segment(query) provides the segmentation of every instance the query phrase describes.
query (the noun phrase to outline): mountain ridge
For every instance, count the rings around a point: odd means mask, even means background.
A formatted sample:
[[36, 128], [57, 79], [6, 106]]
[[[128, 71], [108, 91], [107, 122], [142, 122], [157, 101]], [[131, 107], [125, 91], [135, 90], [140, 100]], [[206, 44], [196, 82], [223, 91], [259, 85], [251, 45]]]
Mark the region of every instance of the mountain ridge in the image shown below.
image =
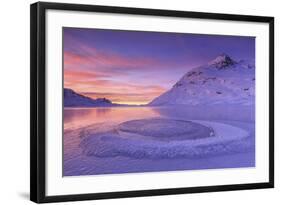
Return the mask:
[[93, 99], [91, 98], [78, 93], [73, 90], [69, 88], [64, 88], [64, 107], [91, 107], [106, 106], [110, 106], [114, 105], [111, 101], [105, 98], [101, 98]]
[[185, 74], [174, 84], [172, 88], [154, 99], [148, 105], [154, 106], [173, 105], [177, 105], [181, 104], [186, 105], [227, 104], [235, 104], [250, 105], [254, 104], [255, 96], [255, 66], [247, 61], [243, 60], [237, 61], [233, 60], [228, 54], [221, 54], [211, 61], [204, 65], [192, 69]]

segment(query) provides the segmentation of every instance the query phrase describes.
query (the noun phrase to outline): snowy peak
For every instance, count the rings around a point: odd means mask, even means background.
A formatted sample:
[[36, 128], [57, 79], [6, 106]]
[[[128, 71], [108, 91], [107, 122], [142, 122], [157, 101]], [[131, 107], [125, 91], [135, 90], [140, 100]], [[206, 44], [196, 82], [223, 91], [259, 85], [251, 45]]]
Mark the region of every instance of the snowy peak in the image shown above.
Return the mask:
[[157, 106], [176, 105], [182, 104], [183, 105], [199, 105], [222, 104], [230, 104], [251, 105], [255, 103], [255, 64], [249, 64], [249, 62], [243, 60], [239, 61], [235, 61], [226, 54], [223, 54], [206, 64], [190, 70], [177, 81], [171, 89], [154, 99], [149, 105]]
[[227, 67], [232, 66], [238, 63], [231, 58], [231, 57], [224, 53], [218, 56], [213, 60], [208, 63], [209, 66], [214, 66], [219, 69], [223, 69]]

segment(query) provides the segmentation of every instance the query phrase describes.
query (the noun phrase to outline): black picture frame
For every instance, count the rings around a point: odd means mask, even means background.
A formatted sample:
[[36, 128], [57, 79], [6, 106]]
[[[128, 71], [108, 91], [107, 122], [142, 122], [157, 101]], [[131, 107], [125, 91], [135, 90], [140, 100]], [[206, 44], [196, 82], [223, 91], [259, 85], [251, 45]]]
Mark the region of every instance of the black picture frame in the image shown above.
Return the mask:
[[[148, 196], [192, 193], [251, 189], [270, 188], [274, 188], [274, 18], [272, 17], [210, 13], [150, 9], [102, 6], [75, 4], [55, 3], [39, 2], [31, 5], [30, 10], [30, 103], [30, 200], [38, 203], [67, 201], [86, 200], [91, 200], [115, 198]], [[45, 66], [46, 62], [45, 57], [46, 48], [45, 43], [46, 32], [45, 28], [46, 24], [46, 9], [74, 11], [98, 12], [105, 13], [111, 13], [132, 14], [154, 16], [165, 16], [186, 18], [205, 19], [227, 20], [234, 21], [261, 22], [269, 24], [269, 46], [268, 50], [269, 54], [269, 181], [261, 183], [237, 184], [214, 186], [193, 187], [150, 190], [127, 191], [123, 192], [95, 193], [67, 195], [51, 196], [46, 196], [46, 175], [45, 171], [46, 167], [46, 146], [46, 135], [45, 119], [46, 113], [46, 94], [45, 90], [46, 82], [45, 78], [46, 70]]]

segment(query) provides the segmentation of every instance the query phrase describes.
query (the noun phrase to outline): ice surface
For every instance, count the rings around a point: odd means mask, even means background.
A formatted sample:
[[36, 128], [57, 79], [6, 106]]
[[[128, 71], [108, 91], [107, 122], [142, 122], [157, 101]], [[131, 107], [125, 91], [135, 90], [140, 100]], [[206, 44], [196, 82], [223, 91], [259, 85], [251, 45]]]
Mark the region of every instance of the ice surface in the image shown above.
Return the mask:
[[[126, 108], [122, 107], [109, 108], [69, 109], [64, 110], [64, 157], [63, 176], [69, 176], [89, 175], [104, 174], [116, 174], [127, 173], [190, 170], [255, 167], [255, 110], [254, 106], [227, 106], [222, 104], [210, 106], [190, 106], [182, 105], [162, 107], [130, 107]], [[214, 133], [225, 133], [221, 141], [216, 137], [200, 138], [204, 142], [202, 146], [190, 149], [198, 151], [196, 155], [187, 154], [187, 149], [179, 149], [181, 145], [186, 148], [191, 140], [174, 136], [169, 139], [168, 135], [164, 137], [147, 136], [133, 132], [125, 132], [118, 129], [118, 125], [130, 121], [153, 118], [160, 118], [174, 120], [180, 120], [200, 124], [201, 126], [213, 129]], [[164, 150], [167, 154], [161, 154], [155, 151], [149, 155], [141, 155], [149, 151], [137, 151], [141, 154], [137, 157], [136, 153], [132, 154], [134, 146], [141, 150], [141, 145], [133, 145], [131, 144], [143, 142], [145, 140], [149, 140], [154, 150], [157, 146]], [[242, 130], [248, 132], [249, 136], [240, 138], [236, 137], [242, 133], [235, 134], [237, 130]], [[112, 149], [109, 144], [109, 140], [105, 138], [101, 140], [105, 135], [113, 137], [116, 143], [113, 143]], [[217, 146], [213, 143], [207, 143], [206, 139], [212, 139], [217, 141]], [[224, 127], [229, 128], [241, 128], [237, 129], [220, 130]], [[123, 151], [122, 154], [114, 153], [119, 150]], [[177, 147], [177, 150], [172, 151], [172, 146]], [[131, 147], [127, 149], [126, 143]], [[124, 138], [124, 143], [119, 140]], [[102, 149], [108, 149], [104, 153]], [[165, 148], [170, 146], [170, 150]], [[177, 153], [173, 157], [172, 153]], [[97, 137], [96, 141], [92, 138]], [[181, 150], [184, 154], [180, 155]], [[165, 143], [167, 146], [163, 148]], [[204, 155], [204, 148], [206, 152]]]
[[118, 125], [118, 130], [125, 132], [133, 133], [145, 136], [155, 137], [159, 140], [177, 140], [196, 139], [208, 137], [212, 136], [213, 130], [210, 128], [194, 122], [182, 120], [166, 119], [156, 118], [151, 119], [133, 120], [122, 123]]
[[[111, 157], [122, 156], [140, 159], [158, 159], [181, 158], [194, 158], [240, 152], [247, 149], [249, 146], [248, 140], [249, 132], [234, 126], [216, 122], [200, 121], [189, 121], [154, 118], [130, 121], [115, 125], [103, 130], [103, 131], [92, 129], [81, 141], [80, 146], [83, 152], [87, 156], [102, 157]], [[179, 134], [179, 138], [174, 136]]]

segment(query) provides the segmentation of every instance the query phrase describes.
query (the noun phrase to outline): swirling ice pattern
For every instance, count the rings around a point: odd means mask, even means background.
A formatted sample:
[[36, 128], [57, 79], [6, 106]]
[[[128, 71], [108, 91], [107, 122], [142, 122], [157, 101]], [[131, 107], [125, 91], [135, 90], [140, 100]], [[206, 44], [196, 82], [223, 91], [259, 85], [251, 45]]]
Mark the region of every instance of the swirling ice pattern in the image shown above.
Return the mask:
[[240, 152], [246, 149], [250, 146], [248, 141], [249, 133], [243, 129], [229, 125], [221, 123], [205, 121], [187, 121], [170, 119], [156, 118], [145, 119], [128, 121], [117, 125], [108, 125], [104, 124], [92, 129], [86, 133], [81, 134], [82, 138], [80, 145], [84, 154], [88, 156], [103, 157], [112, 157], [121, 156], [133, 158], [150, 159], [173, 158], [188, 158], [203, 157], [231, 153]]

